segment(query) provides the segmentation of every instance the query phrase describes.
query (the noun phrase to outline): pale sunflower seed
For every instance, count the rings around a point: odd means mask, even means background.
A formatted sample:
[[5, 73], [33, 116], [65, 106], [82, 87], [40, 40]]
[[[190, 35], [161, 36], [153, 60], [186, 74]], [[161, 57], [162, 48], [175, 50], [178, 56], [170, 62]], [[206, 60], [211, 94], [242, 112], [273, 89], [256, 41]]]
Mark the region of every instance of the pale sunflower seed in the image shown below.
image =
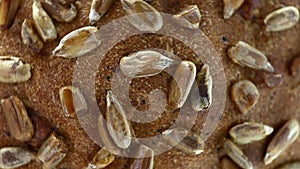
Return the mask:
[[81, 92], [77, 87], [71, 86], [68, 86], [60, 88], [59, 93], [61, 103], [66, 117], [69, 117], [74, 118], [77, 112], [78, 114], [80, 111], [87, 110], [87, 104], [85, 99]]
[[276, 168], [277, 169], [300, 169], [300, 161], [292, 161], [294, 162], [290, 162], [282, 165], [281, 166]]
[[70, 4], [70, 7], [67, 7], [67, 6], [55, 1], [56, 0], [41, 0], [41, 3], [44, 10], [53, 18], [57, 21], [60, 22], [70, 22], [76, 17], [77, 13], [77, 9], [75, 5], [74, 4]]
[[0, 2], [0, 27], [6, 28], [10, 27], [15, 18], [16, 13], [20, 4], [20, 0], [3, 0], [1, 1]]
[[147, 50], [145, 51], [141, 51], [134, 53], [131, 54], [126, 57], [123, 57], [120, 61], [120, 68], [122, 72], [123, 73], [128, 76], [133, 78], [142, 77], [152, 76], [158, 74], [175, 62], [171, 59], [155, 51]]
[[26, 19], [25, 19], [22, 25], [21, 33], [22, 41], [26, 46], [27, 47], [34, 53], [39, 53], [43, 47], [43, 42], [37, 34], [34, 29], [33, 26], [32, 22]]
[[246, 156], [233, 142], [229, 140], [225, 140], [224, 144], [223, 146], [228, 156], [239, 166], [244, 169], [253, 169], [253, 165], [252, 164]]
[[42, 7], [40, 2], [38, 1], [34, 1], [32, 7], [32, 15], [35, 26], [40, 35], [44, 42], [47, 41], [51, 40], [55, 40], [57, 38], [57, 34], [56, 29], [51, 19], [47, 13], [46, 13]]
[[53, 133], [52, 133], [44, 143], [43, 143], [38, 151], [37, 156], [38, 159], [43, 162], [43, 169], [50, 169], [54, 168], [64, 159], [67, 154], [68, 150], [67, 146], [63, 140], [63, 139], [58, 137], [58, 136]]
[[130, 169], [153, 169], [154, 165], [154, 152], [150, 147], [140, 144], [136, 152], [135, 157], [138, 157], [134, 159], [130, 167]]
[[176, 128], [167, 130], [162, 133], [162, 137], [171, 145], [186, 153], [196, 155], [201, 154], [203, 151], [204, 153], [204, 148], [205, 144], [203, 138], [195, 133], [194, 133], [183, 128], [178, 127]]
[[186, 101], [187, 98], [190, 92], [196, 76], [196, 67], [194, 63], [189, 61], [182, 61], [177, 67], [174, 75], [170, 85], [169, 96], [168, 103], [169, 101], [170, 110], [174, 110], [182, 107]]
[[228, 51], [228, 56], [236, 63], [242, 66], [246, 66], [257, 70], [264, 70], [271, 73], [275, 71], [273, 67], [270, 63], [267, 58], [262, 52], [246, 43], [242, 41], [239, 41], [235, 46], [231, 47]]
[[89, 16], [89, 21], [90, 25], [96, 24], [95, 23], [99, 20], [100, 20], [102, 16], [106, 13], [111, 6], [115, 0], [93, 0], [91, 6]]
[[0, 168], [5, 169], [11, 169], [20, 167], [29, 163], [36, 158], [35, 157], [31, 152], [19, 147], [6, 147], [0, 149]]
[[282, 31], [288, 29], [294, 26], [298, 23], [299, 19], [299, 12], [297, 8], [293, 6], [288, 6], [279, 9], [273, 12], [266, 16], [266, 17], [264, 20], [264, 22], [267, 27], [267, 31], [273, 31], [271, 32]]
[[115, 156], [109, 152], [107, 151], [103, 148], [93, 157], [93, 159], [91, 163], [90, 162], [87, 168], [85, 169], [101, 169], [105, 168], [109, 165], [115, 160]]
[[221, 160], [221, 168], [224, 169], [240, 169], [232, 160], [227, 157], [223, 157]]
[[263, 124], [252, 122], [244, 122], [244, 123], [237, 125], [232, 128], [231, 128], [229, 133], [233, 140], [235, 142], [239, 144], [246, 144], [261, 140], [265, 138], [265, 137], [269, 135], [273, 132], [273, 128], [269, 126]]
[[224, 5], [224, 9], [223, 14], [224, 19], [229, 19], [238, 8], [243, 4], [244, 0], [223, 0]]
[[206, 65], [203, 65], [200, 71], [197, 75], [196, 77], [196, 81], [193, 86], [191, 92], [191, 107], [196, 111], [200, 111], [209, 108], [212, 102], [212, 87], [213, 83], [212, 81], [212, 77], [209, 70], [209, 66], [205, 64]]
[[1, 105], [6, 118], [6, 120], [11, 136], [21, 141], [29, 141], [32, 137], [34, 133], [34, 130], [31, 119], [29, 117], [23, 103], [19, 98], [15, 96], [14, 96], [9, 97], [9, 98], [1, 100]]
[[69, 33], [62, 38], [59, 44], [52, 52], [53, 55], [62, 57], [67, 58], [73, 58], [81, 56], [86, 54], [97, 48], [100, 45], [101, 41], [97, 38], [95, 34], [97, 31], [97, 27], [90, 26], [86, 26], [75, 30]]
[[247, 80], [243, 80], [238, 82], [232, 86], [231, 96], [234, 103], [238, 109], [242, 114], [245, 114], [249, 112], [249, 110], [253, 108], [257, 102], [260, 96], [258, 91], [255, 85], [251, 82]]
[[264, 158], [264, 161], [266, 165], [271, 163], [273, 161], [280, 156], [280, 154], [284, 152], [287, 148], [295, 142], [299, 134], [300, 129], [299, 128], [299, 124], [297, 120], [295, 119], [291, 119], [283, 125], [273, 138], [269, 144], [267, 149], [266, 154]]
[[182, 9], [182, 11], [175, 15], [174, 16], [174, 17], [179, 19], [179, 24], [185, 27], [188, 27], [194, 29], [199, 27], [199, 24], [201, 20], [201, 14], [199, 9], [197, 5], [190, 5]]
[[121, 0], [122, 5], [125, 12], [128, 16], [126, 17], [130, 24], [131, 24], [137, 29], [140, 31], [152, 32], [154, 33], [158, 31], [162, 28], [163, 24], [163, 20], [161, 14], [153, 7], [144, 1], [142, 0]]
[[31, 68], [30, 64], [24, 64], [18, 57], [10, 56], [0, 56], [0, 82], [7, 83], [18, 83], [25, 82], [29, 80], [31, 76]]

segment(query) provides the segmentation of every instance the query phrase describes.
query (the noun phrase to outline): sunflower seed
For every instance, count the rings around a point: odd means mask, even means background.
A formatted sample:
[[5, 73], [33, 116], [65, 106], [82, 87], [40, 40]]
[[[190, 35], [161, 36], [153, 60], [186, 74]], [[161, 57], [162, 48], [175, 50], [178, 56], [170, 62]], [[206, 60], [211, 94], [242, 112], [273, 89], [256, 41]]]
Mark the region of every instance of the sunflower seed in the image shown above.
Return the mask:
[[171, 129], [167, 130], [162, 133], [163, 138], [171, 145], [186, 153], [191, 154], [197, 155], [202, 153], [204, 150], [204, 141], [202, 137], [198, 135], [183, 128], [178, 127], [178, 128]]
[[288, 29], [294, 26], [298, 23], [299, 19], [299, 12], [297, 8], [293, 6], [289, 6], [281, 8], [277, 10], [276, 10], [265, 17], [264, 22], [267, 27], [267, 31], [273, 31], [271, 32], [282, 31]]
[[149, 147], [141, 144], [136, 152], [135, 157], [139, 157], [137, 158], [135, 158], [130, 167], [130, 169], [153, 169], [154, 163], [154, 151]]
[[32, 137], [34, 133], [34, 129], [32, 123], [32, 122], [28, 116], [27, 112], [23, 103], [19, 98], [15, 96], [14, 96], [9, 97], [9, 98], [1, 100], [1, 105], [6, 118], [6, 120], [11, 136], [12, 136], [18, 140], [23, 141], [29, 141]]
[[102, 169], [106, 167], [112, 163], [115, 159], [115, 156], [109, 152], [107, 151], [103, 148], [93, 157], [93, 159], [91, 163], [90, 162], [87, 168], [85, 169]]
[[152, 76], [158, 74], [175, 62], [171, 59], [155, 51], [147, 50], [145, 51], [141, 51], [134, 53], [131, 54], [126, 57], [123, 57], [120, 61], [120, 68], [122, 72], [123, 73], [128, 76], [133, 78], [142, 77]]
[[224, 9], [223, 14], [224, 19], [229, 19], [238, 8], [243, 4], [244, 0], [223, 0], [224, 5]]
[[100, 40], [96, 38], [95, 34], [97, 31], [97, 27], [90, 26], [86, 26], [73, 31], [66, 35], [62, 38], [59, 44], [52, 52], [53, 55], [62, 57], [67, 58], [73, 58], [81, 56], [86, 54], [97, 48], [100, 44], [101, 42]]
[[188, 27], [193, 29], [194, 28], [198, 28], [201, 18], [201, 14], [199, 9], [197, 5], [190, 5], [186, 7], [180, 12], [174, 16], [176, 18], [180, 20], [178, 20], [180, 24], [181, 25], [185, 27]]
[[236, 63], [242, 66], [246, 66], [253, 69], [260, 70], [264, 70], [271, 73], [275, 71], [273, 67], [269, 62], [266, 56], [260, 51], [246, 43], [242, 41], [239, 41], [235, 46], [230, 48], [228, 51], [228, 56]]
[[268, 146], [264, 160], [264, 161], [266, 165], [269, 164], [273, 161], [278, 157], [279, 157], [281, 153], [285, 151], [289, 146], [293, 144], [296, 140], [299, 134], [299, 124], [297, 120], [293, 119], [291, 119], [284, 125], [283, 125], [273, 138]]
[[189, 94], [195, 79], [196, 75], [196, 67], [194, 63], [189, 61], [182, 61], [177, 67], [174, 75], [170, 85], [169, 96], [169, 102], [170, 110], [174, 110], [183, 106]]
[[23, 64], [23, 63], [18, 57], [10, 56], [0, 56], [0, 82], [7, 83], [18, 83], [25, 82], [29, 80], [31, 76], [31, 68], [30, 64]]
[[117, 145], [121, 148], [125, 149], [128, 148], [131, 143], [131, 132], [130, 125], [126, 118], [125, 112], [121, 105], [118, 101], [113, 95], [111, 91], [107, 91], [107, 108], [106, 115], [107, 127], [108, 131], [115, 143]]
[[300, 161], [295, 161], [291, 162], [284, 164], [277, 168], [275, 169], [299, 169], [300, 167]]
[[60, 22], [70, 22], [76, 17], [77, 13], [77, 9], [75, 5], [74, 4], [70, 4], [70, 7], [65, 6], [60, 3], [55, 1], [56, 0], [41, 0], [41, 3], [44, 10], [53, 18], [57, 21]]
[[248, 111], [254, 107], [258, 100], [260, 95], [255, 85], [251, 82], [247, 80], [243, 80], [238, 82], [232, 86], [231, 96], [234, 103], [240, 112], [244, 114], [248, 113]]
[[74, 118], [76, 114], [83, 110], [87, 110], [87, 105], [86, 101], [84, 97], [79, 89], [73, 86], [68, 86], [60, 88], [59, 93], [61, 103], [66, 117], [69, 117]]
[[209, 108], [212, 102], [212, 77], [209, 70], [209, 66], [205, 64], [206, 65], [203, 65], [200, 71], [197, 75], [196, 78], [196, 82], [192, 88], [191, 95], [191, 107], [196, 111], [200, 111]]
[[75, 0], [53, 0], [54, 2], [63, 4], [64, 5], [70, 5], [75, 2], [76, 4]]
[[230, 159], [226, 157], [223, 157], [221, 160], [221, 168], [224, 169], [239, 169], [239, 167]]
[[16, 13], [20, 4], [20, 0], [3, 0], [1, 1], [0, 2], [0, 27], [5, 28], [6, 28], [10, 27], [13, 22], [15, 18]]
[[17, 168], [24, 165], [28, 164], [31, 161], [35, 159], [35, 156], [30, 152], [22, 148], [18, 147], [6, 147], [0, 149], [0, 168], [7, 169]]
[[291, 67], [291, 72], [293, 76], [299, 76], [300, 78], [300, 57], [298, 57], [294, 59]]
[[55, 166], [59, 164], [65, 157], [66, 156], [68, 151], [67, 146], [62, 139], [62, 138], [57, 137], [53, 132], [49, 137], [41, 146], [37, 154], [37, 158], [41, 161], [43, 162], [43, 169], [50, 169], [55, 168]]
[[56, 29], [51, 19], [47, 13], [46, 13], [42, 7], [40, 2], [36, 1], [34, 1], [32, 7], [32, 15], [35, 26], [43, 41], [55, 40], [57, 38], [57, 34]]
[[39, 53], [43, 47], [43, 43], [39, 36], [36, 33], [33, 27], [33, 23], [30, 21], [26, 19], [25, 19], [22, 25], [21, 35], [23, 44], [25, 44], [33, 53]]
[[224, 145], [223, 145], [226, 152], [229, 157], [239, 166], [244, 169], [253, 169], [253, 165], [252, 164], [244, 154], [233, 142], [229, 140], [225, 140]]
[[150, 32], [154, 33], [161, 29], [163, 25], [163, 21], [162, 17], [158, 11], [153, 7], [144, 1], [142, 0], [121, 0], [122, 5], [125, 12], [128, 16], [126, 17], [130, 24], [131, 24], [137, 29], [140, 31]]
[[95, 23], [99, 20], [100, 20], [102, 16], [106, 13], [111, 6], [115, 0], [93, 0], [91, 6], [89, 15], [89, 19], [90, 25], [96, 24]]
[[252, 122], [244, 122], [244, 123], [237, 125], [230, 129], [230, 135], [234, 141], [235, 142], [239, 144], [246, 144], [261, 140], [265, 138], [265, 137], [269, 135], [273, 132], [273, 128], [269, 126], [263, 124]]

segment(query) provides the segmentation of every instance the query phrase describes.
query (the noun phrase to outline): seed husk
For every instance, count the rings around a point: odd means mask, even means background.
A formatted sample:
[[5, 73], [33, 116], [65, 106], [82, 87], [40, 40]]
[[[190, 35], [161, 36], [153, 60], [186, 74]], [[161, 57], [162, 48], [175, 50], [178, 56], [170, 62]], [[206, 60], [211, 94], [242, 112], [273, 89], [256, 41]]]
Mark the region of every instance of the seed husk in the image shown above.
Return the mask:
[[221, 160], [221, 169], [240, 169], [232, 160], [227, 157], [223, 157]]
[[191, 107], [196, 111], [200, 111], [209, 108], [212, 102], [212, 86], [213, 84], [212, 77], [209, 70], [209, 66], [205, 64], [206, 65], [203, 65], [199, 73], [198, 73], [196, 77], [196, 81], [193, 86], [192, 88], [191, 95]]
[[94, 25], [96, 22], [100, 20], [103, 15], [107, 12], [115, 0], [93, 0], [91, 6], [89, 16], [89, 21], [90, 25]]
[[180, 150], [184, 152], [189, 154], [198, 155], [204, 152], [204, 148], [205, 144], [203, 138], [199, 135], [191, 131], [190, 132], [187, 130], [183, 128], [178, 127], [176, 128], [170, 129], [163, 132], [162, 135], [165, 140], [171, 145], [174, 146]]
[[130, 169], [153, 169], [154, 165], [154, 152], [150, 147], [140, 144], [136, 152], [135, 157], [137, 157], [139, 158], [135, 158], [131, 164]]
[[102, 169], [106, 167], [112, 163], [115, 159], [115, 156], [109, 152], [107, 151], [103, 148], [94, 156], [92, 161], [86, 169]]
[[144, 1], [142, 0], [121, 0], [122, 5], [125, 12], [128, 16], [126, 17], [130, 24], [140, 31], [150, 32], [154, 33], [158, 31], [162, 28], [163, 24], [163, 20], [161, 14], [153, 7]]
[[232, 86], [231, 96], [234, 103], [238, 109], [242, 114], [246, 114], [247, 113], [254, 107], [258, 100], [260, 95], [255, 85], [250, 81], [247, 80], [243, 80], [238, 82]]
[[69, 7], [58, 2], [54, 0], [41, 0], [41, 3], [44, 10], [53, 18], [57, 21], [60, 22], [70, 22], [76, 17], [77, 13], [77, 9], [75, 5], [74, 4], [70, 4]]
[[224, 9], [223, 14], [224, 19], [229, 19], [238, 8], [243, 4], [244, 0], [223, 0], [224, 5]]
[[52, 21], [52, 20], [42, 7], [41, 2], [35, 1], [34, 0], [32, 7], [32, 15], [35, 26], [39, 34], [44, 42], [52, 40], [54, 40], [57, 38], [57, 34], [56, 29]]
[[243, 41], [239, 41], [235, 46], [231, 47], [228, 51], [228, 55], [233, 61], [234, 62], [242, 66], [246, 66], [247, 67], [258, 70], [263, 70], [272, 73], [275, 71], [273, 67], [266, 57], [262, 52]]
[[277, 10], [276, 10], [268, 15], [266, 17], [264, 20], [265, 25], [267, 26], [266, 30], [268, 31], [272, 31], [273, 32], [286, 30], [294, 26], [298, 23], [299, 19], [299, 12], [297, 8], [293, 6], [289, 6], [281, 8]]
[[275, 168], [278, 169], [299, 169], [300, 167], [300, 161], [292, 161], [294, 162], [289, 162], [284, 164], [279, 167]]
[[266, 154], [264, 158], [264, 162], [266, 165], [271, 163], [273, 161], [280, 156], [280, 154], [284, 152], [287, 148], [295, 142], [299, 134], [300, 129], [299, 128], [299, 124], [297, 120], [295, 119], [291, 119], [283, 125], [273, 138], [269, 144], [267, 149]]
[[43, 42], [40, 38], [36, 32], [33, 27], [33, 23], [30, 21], [26, 19], [25, 19], [22, 25], [21, 34], [23, 44], [32, 51], [33, 55], [35, 53], [39, 53], [43, 47]]
[[78, 113], [81, 111], [88, 110], [86, 101], [79, 88], [72, 86], [66, 86], [61, 88], [60, 87], [59, 93], [60, 99], [64, 113], [66, 117], [74, 118], [76, 115], [76, 113]]
[[75, 30], [69, 33], [62, 38], [59, 44], [52, 52], [53, 55], [62, 57], [67, 58], [73, 58], [81, 56], [86, 54], [97, 48], [100, 44], [101, 42], [100, 40], [96, 38], [95, 34], [97, 31], [97, 27], [90, 26], [86, 26]]
[[1, 100], [1, 105], [6, 118], [6, 120], [11, 136], [21, 141], [29, 141], [32, 137], [34, 133], [34, 130], [31, 119], [29, 117], [23, 103], [19, 98], [15, 96], [14, 96], [9, 97], [9, 98]]
[[41, 161], [43, 162], [43, 169], [50, 169], [54, 168], [64, 159], [67, 154], [68, 150], [67, 146], [63, 140], [63, 139], [59, 137], [54, 133], [52, 133], [48, 138], [41, 146], [37, 154], [37, 158]]
[[24, 64], [18, 57], [10, 56], [0, 56], [0, 82], [5, 83], [18, 83], [25, 82], [29, 80], [31, 76], [31, 68], [30, 64]]
[[229, 133], [235, 143], [242, 144], [246, 144], [261, 140], [265, 138], [265, 137], [269, 135], [273, 132], [273, 128], [269, 126], [260, 123], [250, 122], [244, 122], [244, 123], [237, 125], [232, 128], [231, 128]]
[[131, 54], [126, 57], [123, 57], [120, 61], [120, 68], [123, 74], [133, 78], [142, 77], [152, 76], [158, 74], [175, 62], [171, 59], [155, 51], [147, 50], [145, 51], [139, 51]]
[[15, 18], [16, 13], [20, 4], [20, 0], [1, 0], [0, 3], [0, 28], [9, 28], [13, 22]]
[[129, 147], [131, 143], [131, 131], [130, 124], [127, 120], [126, 117], [125, 112], [121, 105], [118, 101], [114, 96], [111, 91], [107, 91], [107, 107], [106, 114], [107, 128], [110, 135], [114, 141], [116, 145], [120, 147], [121, 148], [125, 149]]
[[169, 101], [170, 110], [175, 110], [182, 107], [184, 104], [190, 92], [196, 76], [196, 67], [194, 63], [189, 61], [182, 61], [177, 67], [174, 75], [170, 85], [169, 96], [168, 103]]
[[75, 0], [53, 0], [54, 2], [63, 4], [64, 5], [71, 5], [72, 3], [76, 3]]
[[190, 5], [182, 9], [178, 14], [174, 15], [174, 17], [180, 19], [179, 21], [180, 25], [185, 26], [183, 27], [188, 27], [192, 29], [198, 28], [201, 20], [201, 14], [199, 9], [197, 5]]
[[223, 146], [228, 156], [239, 166], [244, 169], [253, 169], [253, 165], [252, 164], [246, 156], [239, 147], [235, 145], [232, 141], [226, 139]]
[[35, 157], [31, 152], [20, 147], [5, 147], [0, 149], [0, 168], [5, 169], [9, 169], [16, 168], [20, 167], [29, 163], [36, 158]]

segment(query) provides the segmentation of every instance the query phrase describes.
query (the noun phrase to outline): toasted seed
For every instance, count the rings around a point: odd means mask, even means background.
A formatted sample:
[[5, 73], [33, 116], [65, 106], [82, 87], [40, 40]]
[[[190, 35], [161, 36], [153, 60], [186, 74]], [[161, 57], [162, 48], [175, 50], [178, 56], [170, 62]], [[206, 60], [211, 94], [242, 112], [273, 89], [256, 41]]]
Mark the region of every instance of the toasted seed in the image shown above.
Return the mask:
[[10, 56], [0, 56], [0, 82], [5, 83], [18, 83], [25, 82], [29, 80], [31, 76], [31, 68], [30, 64], [23, 64], [23, 63], [18, 57]]
[[37, 30], [43, 41], [55, 40], [57, 38], [57, 34], [56, 29], [51, 19], [47, 13], [46, 13], [42, 7], [40, 2], [36, 1], [34, 1], [32, 7], [32, 15], [35, 26]]
[[265, 17], [264, 22], [267, 27], [267, 31], [271, 31], [275, 32], [278, 31], [282, 31], [290, 28], [294, 26], [298, 23], [299, 19], [299, 12], [297, 8], [293, 6], [289, 6], [281, 8], [277, 10], [276, 10]]
[[77, 13], [77, 9], [75, 5], [74, 4], [70, 4], [70, 7], [68, 7], [54, 0], [41, 0], [41, 3], [44, 10], [53, 18], [57, 21], [60, 22], [70, 22], [76, 17]]
[[115, 0], [93, 0], [91, 6], [89, 16], [89, 21], [91, 25], [95, 24], [98, 20], [100, 20], [102, 16], [106, 13], [111, 6]]
[[102, 169], [106, 167], [112, 163], [115, 159], [115, 156], [109, 152], [107, 151], [103, 148], [93, 157], [93, 159], [91, 163], [90, 162], [87, 168], [85, 169]]
[[183, 128], [178, 127], [176, 128], [170, 129], [163, 132], [162, 135], [165, 140], [171, 145], [186, 153], [191, 154], [197, 155], [202, 153], [204, 150], [204, 141], [202, 137], [190, 131], [190, 132], [186, 130]]
[[238, 109], [242, 114], [244, 114], [248, 113], [248, 111], [254, 107], [258, 100], [260, 95], [255, 85], [251, 82], [247, 80], [243, 80], [238, 82], [232, 86], [231, 96], [234, 103]]
[[34, 53], [39, 53], [43, 47], [43, 42], [40, 38], [36, 33], [34, 29], [33, 30], [33, 26], [32, 22], [26, 19], [25, 19], [22, 25], [21, 36], [22, 37], [22, 41], [26, 46], [27, 47]]
[[118, 101], [113, 95], [111, 91], [107, 91], [107, 109], [106, 114], [107, 128], [110, 134], [116, 145], [117, 145], [121, 148], [125, 149], [128, 148], [131, 142], [131, 132], [130, 125], [126, 118], [125, 112], [121, 105]]
[[244, 154], [233, 142], [229, 140], [225, 140], [224, 145], [223, 145], [226, 152], [229, 157], [238, 165], [242, 168], [245, 169], [253, 169], [253, 165], [252, 164]]
[[228, 51], [228, 56], [236, 63], [242, 66], [246, 66], [257, 70], [264, 70], [271, 73], [275, 71], [273, 67], [269, 62], [266, 56], [261, 52], [255, 48], [246, 43], [242, 41], [239, 41], [235, 46], [231, 47]]
[[155, 51], [147, 50], [145, 51], [139, 51], [131, 54], [126, 57], [123, 57], [120, 61], [120, 68], [123, 73], [128, 76], [133, 78], [142, 77], [152, 76], [158, 74], [175, 62], [171, 59]]
[[189, 61], [182, 61], [177, 67], [174, 75], [170, 85], [169, 96], [169, 105], [171, 110], [174, 110], [183, 106], [189, 94], [195, 79], [196, 75], [196, 67], [194, 63]]
[[239, 167], [230, 159], [226, 157], [223, 157], [221, 160], [221, 169], [239, 169]]
[[174, 16], [174, 17], [179, 19], [181, 25], [185, 27], [194, 28], [198, 28], [201, 18], [201, 14], [199, 9], [197, 5], [190, 5], [186, 7], [182, 9], [183, 10]]
[[65, 157], [67, 154], [68, 150], [67, 146], [64, 141], [53, 133], [49, 136], [49, 137], [41, 146], [37, 154], [37, 158], [41, 161], [43, 162], [43, 169], [50, 169], [55, 168], [55, 166], [59, 164]]
[[137, 158], [134, 159], [130, 167], [130, 169], [153, 169], [154, 165], [154, 151], [149, 147], [141, 144], [136, 152], [135, 153], [137, 154], [135, 154]]
[[244, 0], [223, 0], [224, 5], [224, 9], [223, 14], [224, 19], [229, 19], [238, 8], [243, 4]]
[[53, 0], [54, 2], [63, 4], [64, 5], [71, 5], [72, 3], [76, 3], [75, 0]]
[[268, 146], [264, 160], [264, 161], [266, 165], [271, 163], [273, 161], [278, 157], [279, 157], [281, 153], [285, 151], [289, 146], [293, 144], [296, 140], [299, 134], [300, 129], [299, 128], [299, 124], [297, 120], [293, 119], [291, 119], [283, 125], [273, 138], [269, 144]]
[[97, 48], [100, 44], [102, 42], [98, 39], [97, 39], [94, 33], [97, 32], [97, 27], [90, 26], [86, 26], [75, 30], [69, 33], [62, 38], [59, 44], [52, 52], [53, 55], [62, 57], [67, 58], [73, 58], [81, 56], [86, 54]]
[[280, 167], [275, 168], [277, 169], [299, 169], [300, 167], [300, 161], [292, 161], [294, 162], [289, 162], [280, 166]]
[[246, 144], [261, 140], [265, 138], [265, 137], [269, 135], [273, 132], [273, 128], [269, 126], [263, 124], [252, 122], [244, 122], [244, 123], [237, 125], [232, 128], [231, 128], [229, 133], [233, 140], [235, 142], [239, 144]]
[[59, 93], [61, 103], [66, 117], [74, 118], [76, 114], [77, 113], [83, 110], [87, 110], [87, 104], [85, 99], [81, 92], [77, 87], [71, 86], [68, 86], [60, 88]]
[[29, 141], [32, 137], [34, 133], [34, 130], [31, 119], [29, 118], [26, 110], [25, 107], [22, 102], [19, 98], [15, 96], [14, 96], [9, 97], [9, 98], [1, 100], [1, 105], [6, 118], [6, 120], [11, 136], [21, 141]]
[[131, 25], [132, 24], [136, 29], [138, 29], [139, 31], [156, 32], [161, 29], [163, 25], [163, 21], [162, 17], [158, 11], [153, 7], [144, 1], [142, 0], [121, 0], [122, 5], [124, 10], [127, 15], [127, 19]]
[[35, 156], [30, 152], [22, 148], [18, 147], [6, 147], [0, 149], [0, 168], [4, 169], [8, 169], [17, 168], [24, 165], [28, 164], [31, 161], [35, 159]]
[[191, 93], [191, 107], [196, 111], [200, 111], [209, 108], [212, 102], [212, 77], [209, 70], [209, 66], [205, 64], [206, 65], [203, 65], [200, 71], [197, 75], [196, 78], [196, 83], [193, 85]]
[[291, 67], [291, 72], [293, 76], [299, 76], [300, 78], [300, 57], [298, 57], [294, 59]]
[[20, 0], [4, 0], [0, 1], [0, 27], [5, 28], [6, 28], [10, 27], [15, 18], [16, 13], [20, 4]]

